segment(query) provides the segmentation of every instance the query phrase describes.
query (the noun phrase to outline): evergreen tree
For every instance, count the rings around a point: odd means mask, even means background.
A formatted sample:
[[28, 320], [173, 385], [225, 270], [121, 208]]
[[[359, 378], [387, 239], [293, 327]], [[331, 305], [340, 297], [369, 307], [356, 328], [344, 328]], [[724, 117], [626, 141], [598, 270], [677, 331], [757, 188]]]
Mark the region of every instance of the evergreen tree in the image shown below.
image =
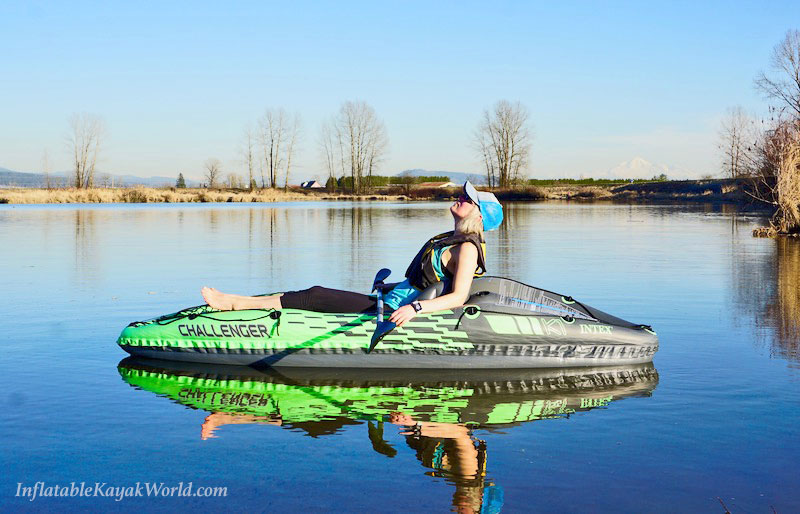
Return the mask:
[[186, 185], [185, 180], [182, 174], [183, 173], [179, 173], [176, 183], [176, 188], [186, 188]]

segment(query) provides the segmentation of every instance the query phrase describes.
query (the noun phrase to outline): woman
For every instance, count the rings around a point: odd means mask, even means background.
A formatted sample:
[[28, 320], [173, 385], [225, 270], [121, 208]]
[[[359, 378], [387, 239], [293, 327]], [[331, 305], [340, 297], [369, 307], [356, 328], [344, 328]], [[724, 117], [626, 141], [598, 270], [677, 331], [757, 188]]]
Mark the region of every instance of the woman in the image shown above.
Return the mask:
[[[485, 246], [483, 232], [498, 228], [503, 218], [502, 207], [492, 193], [477, 191], [471, 183], [467, 181], [459, 198], [450, 208], [455, 224], [454, 231], [439, 235], [429, 240], [418, 253], [406, 272], [406, 280], [396, 285], [384, 298], [385, 305], [393, 311], [389, 320], [400, 327], [421, 312], [431, 312], [459, 307], [467, 301], [473, 277], [486, 272], [484, 253]], [[367, 312], [375, 310], [377, 300], [367, 295], [315, 286], [309, 289], [270, 296], [252, 297], [224, 293], [212, 288], [204, 287], [201, 292], [208, 305], [219, 310], [276, 309], [290, 308], [322, 312]], [[416, 300], [420, 293], [431, 284], [443, 280], [449, 281], [452, 285], [448, 293], [433, 299], [421, 301]]]

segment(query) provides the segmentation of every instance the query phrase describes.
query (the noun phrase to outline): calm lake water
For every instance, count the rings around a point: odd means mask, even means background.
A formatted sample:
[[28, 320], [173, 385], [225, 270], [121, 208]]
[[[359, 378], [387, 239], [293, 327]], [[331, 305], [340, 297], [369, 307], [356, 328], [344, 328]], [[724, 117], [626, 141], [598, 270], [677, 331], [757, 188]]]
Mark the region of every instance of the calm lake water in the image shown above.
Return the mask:
[[[723, 511], [719, 498], [734, 512], [799, 512], [800, 500], [800, 242], [751, 238], [751, 229], [762, 221], [719, 206], [638, 206], [548, 203], [507, 205], [505, 226], [488, 236], [490, 272], [569, 295], [622, 318], [653, 325], [662, 344], [652, 366], [598, 370], [513, 371], [456, 375], [370, 372], [262, 373], [237, 369], [189, 369], [129, 361], [114, 341], [125, 324], [200, 303], [201, 285], [250, 294], [319, 285], [367, 292], [376, 269], [389, 266], [399, 278], [420, 245], [430, 236], [452, 228], [446, 204], [298, 203], [267, 205], [0, 206], [2, 393], [0, 507], [5, 509], [165, 511], [188, 507], [214, 510], [416, 512], [478, 511], [639, 512]], [[128, 487], [141, 483], [227, 488], [227, 497], [17, 498], [19, 488], [43, 486]]]

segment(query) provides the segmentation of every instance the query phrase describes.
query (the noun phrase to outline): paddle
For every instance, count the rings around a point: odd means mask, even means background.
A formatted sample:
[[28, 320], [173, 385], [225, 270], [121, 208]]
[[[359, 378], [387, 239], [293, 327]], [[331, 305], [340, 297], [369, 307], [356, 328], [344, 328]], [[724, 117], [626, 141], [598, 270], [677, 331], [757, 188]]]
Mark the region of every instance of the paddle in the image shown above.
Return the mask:
[[376, 327], [375, 331], [372, 336], [370, 345], [367, 351], [368, 355], [375, 348], [382, 338], [395, 328], [396, 324], [392, 322], [384, 321], [384, 307], [382, 287], [386, 278], [392, 273], [389, 269], [383, 268], [376, 275], [373, 284], [372, 291], [377, 291], [377, 304]]

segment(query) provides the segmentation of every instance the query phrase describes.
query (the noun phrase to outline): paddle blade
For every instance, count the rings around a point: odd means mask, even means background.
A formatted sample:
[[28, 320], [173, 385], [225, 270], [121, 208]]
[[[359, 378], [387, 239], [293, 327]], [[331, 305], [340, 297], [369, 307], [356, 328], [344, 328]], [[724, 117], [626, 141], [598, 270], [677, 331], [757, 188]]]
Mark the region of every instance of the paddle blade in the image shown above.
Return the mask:
[[382, 283], [387, 278], [391, 275], [391, 270], [386, 268], [382, 268], [382, 269], [378, 271], [373, 282], [373, 286], [372, 290], [374, 290], [377, 284]]
[[383, 338], [385, 336], [389, 333], [396, 328], [396, 323], [386, 321], [382, 321], [377, 323], [376, 329], [372, 337], [370, 345], [366, 353], [371, 353], [371, 352]]

